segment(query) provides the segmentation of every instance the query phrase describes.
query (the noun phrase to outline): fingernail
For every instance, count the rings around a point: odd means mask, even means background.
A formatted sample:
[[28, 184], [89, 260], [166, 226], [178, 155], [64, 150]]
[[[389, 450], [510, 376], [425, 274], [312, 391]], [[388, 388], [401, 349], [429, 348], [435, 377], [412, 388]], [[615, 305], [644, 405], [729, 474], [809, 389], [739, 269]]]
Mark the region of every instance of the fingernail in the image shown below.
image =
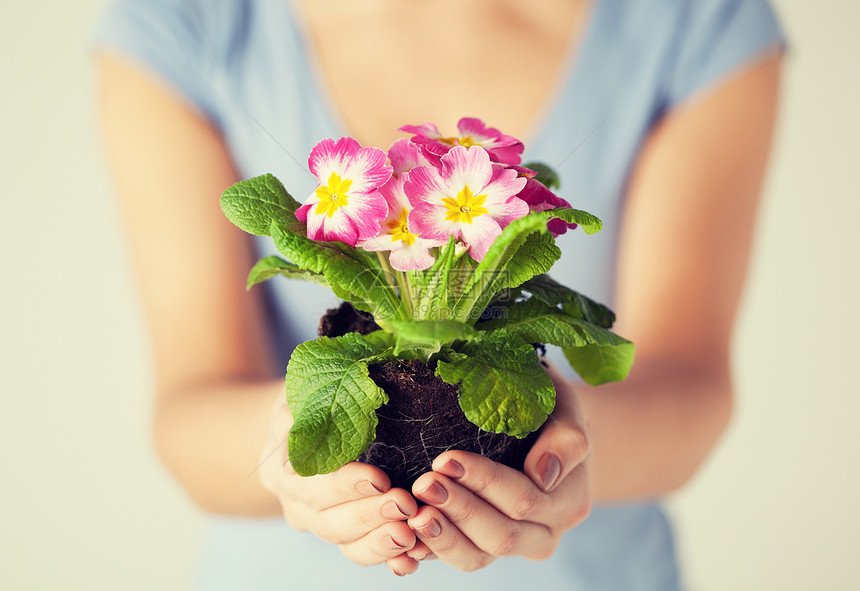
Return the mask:
[[399, 543], [390, 535], [386, 535], [384, 539], [385, 545], [392, 550], [403, 550], [406, 546]]
[[408, 517], [408, 516], [399, 506], [394, 500], [392, 500], [385, 503], [381, 508], [381, 515], [387, 519], [402, 519]]
[[396, 570], [397, 569], [391, 568], [392, 573], [399, 577], [404, 577], [406, 573], [401, 573]]
[[537, 475], [540, 481], [540, 485], [546, 493], [551, 491], [555, 486], [558, 478], [561, 472], [561, 463], [557, 456], [548, 452], [543, 455], [536, 467]]
[[450, 459], [437, 471], [451, 478], [458, 479], [462, 477], [465, 473], [463, 466], [458, 462], [452, 459]]
[[382, 493], [383, 491], [375, 486], [371, 481], [367, 480], [362, 480], [356, 483], [355, 487], [358, 492], [366, 496], [372, 496], [377, 495]]
[[441, 533], [441, 526], [437, 520], [431, 518], [431, 521], [424, 525], [417, 528], [418, 533], [423, 537], [432, 538], [438, 537]]
[[430, 504], [442, 504], [448, 499], [448, 493], [444, 487], [439, 482], [434, 480], [429, 486], [422, 491], [418, 493], [422, 500]]

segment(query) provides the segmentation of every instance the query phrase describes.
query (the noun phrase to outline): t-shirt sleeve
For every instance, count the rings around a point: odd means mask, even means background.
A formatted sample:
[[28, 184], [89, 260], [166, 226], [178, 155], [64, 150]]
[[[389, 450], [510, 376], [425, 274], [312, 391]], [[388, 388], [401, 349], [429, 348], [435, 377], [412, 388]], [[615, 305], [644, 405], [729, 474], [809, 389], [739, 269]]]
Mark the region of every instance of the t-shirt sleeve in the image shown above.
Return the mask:
[[782, 29], [772, 8], [767, 0], [691, 0], [688, 5], [688, 11], [678, 43], [674, 65], [668, 87], [666, 99], [667, 106], [673, 106], [716, 83], [772, 51], [782, 50], [786, 43]]
[[201, 3], [185, 0], [114, 0], [102, 17], [95, 30], [93, 46], [97, 49], [106, 49], [134, 59], [161, 77], [171, 89], [177, 92], [210, 119], [216, 121], [214, 105], [212, 99], [210, 70], [211, 52], [207, 52], [205, 12]]

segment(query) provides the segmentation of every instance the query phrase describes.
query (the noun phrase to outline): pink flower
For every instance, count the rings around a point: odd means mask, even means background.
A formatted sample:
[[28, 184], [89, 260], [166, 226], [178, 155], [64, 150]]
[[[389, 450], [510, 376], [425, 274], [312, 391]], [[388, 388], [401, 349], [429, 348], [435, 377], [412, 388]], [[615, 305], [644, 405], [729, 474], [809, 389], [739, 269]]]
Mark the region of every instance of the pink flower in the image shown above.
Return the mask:
[[[529, 205], [529, 211], [538, 212], [559, 207], [572, 207], [567, 201], [557, 196], [548, 188], [540, 182], [534, 179], [535, 172], [524, 167], [516, 166], [509, 168], [518, 172], [520, 176], [526, 178], [525, 188], [516, 196]], [[569, 229], [575, 229], [578, 225], [574, 223], [568, 223], [559, 218], [554, 218], [548, 221], [547, 227], [554, 237], [564, 234]]]
[[528, 204], [515, 196], [525, 187], [526, 179], [518, 177], [517, 172], [491, 163], [487, 151], [479, 146], [465, 147], [457, 145], [440, 158], [440, 168], [428, 167], [415, 167], [409, 174], [403, 187], [414, 209], [409, 217], [409, 228], [411, 232], [427, 239], [446, 240], [452, 235], [463, 240], [469, 248], [469, 254], [477, 261], [482, 260], [493, 241], [510, 222], [528, 214]]
[[498, 129], [487, 127], [479, 118], [461, 118], [458, 124], [459, 136], [451, 137], [442, 137], [435, 125], [428, 123], [418, 126], [403, 126], [399, 130], [415, 134], [411, 141], [421, 146], [425, 155], [434, 165], [439, 166], [440, 158], [456, 145], [460, 145], [468, 148], [474, 145], [479, 145], [487, 151], [492, 161], [504, 164], [515, 165], [520, 163], [520, 157], [524, 148], [523, 143], [511, 136], [502, 134]]
[[336, 142], [331, 139], [323, 139], [312, 150], [308, 160], [310, 171], [320, 180], [320, 185], [295, 212], [296, 217], [307, 224], [307, 236], [314, 240], [331, 241], [338, 240], [354, 246], [357, 242], [377, 235], [380, 230], [380, 222], [387, 216], [388, 208], [385, 200], [378, 190], [392, 175], [392, 167], [386, 164], [386, 153], [377, 148], [362, 147], [353, 138], [343, 137]]
[[391, 267], [398, 271], [421, 270], [429, 268], [435, 261], [428, 248], [444, 245], [448, 241], [422, 238], [409, 231], [408, 224], [408, 215], [412, 208], [404, 190], [404, 184], [409, 173], [404, 172], [398, 177], [394, 177], [380, 189], [388, 207], [388, 215], [382, 223], [381, 235], [358, 243], [360, 247], [370, 251], [390, 251], [389, 260]]
[[426, 166], [431, 164], [424, 156], [421, 149], [408, 138], [402, 138], [395, 141], [388, 150], [388, 156], [393, 169], [393, 175], [398, 176], [408, 171], [417, 166]]

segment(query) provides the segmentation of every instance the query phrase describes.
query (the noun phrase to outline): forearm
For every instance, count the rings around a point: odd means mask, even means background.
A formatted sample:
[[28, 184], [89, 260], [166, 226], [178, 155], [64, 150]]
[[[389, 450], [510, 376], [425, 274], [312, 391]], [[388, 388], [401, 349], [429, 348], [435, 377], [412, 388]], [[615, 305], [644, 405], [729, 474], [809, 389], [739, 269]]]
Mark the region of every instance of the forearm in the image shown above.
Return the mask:
[[162, 394], [157, 404], [154, 422], [154, 438], [160, 458], [199, 506], [208, 511], [218, 513], [261, 516], [280, 514], [280, 507], [274, 496], [264, 489], [256, 472], [274, 405], [284, 398], [284, 384], [282, 380], [252, 383], [246, 382], [192, 387]]
[[726, 369], [683, 366], [676, 364], [644, 361], [635, 365], [627, 381], [596, 387], [580, 386], [575, 389], [583, 405], [589, 426], [592, 462], [591, 477], [593, 495], [596, 500], [619, 500], [659, 496], [675, 490], [685, 484], [707, 457], [729, 422], [732, 406], [731, 380]]

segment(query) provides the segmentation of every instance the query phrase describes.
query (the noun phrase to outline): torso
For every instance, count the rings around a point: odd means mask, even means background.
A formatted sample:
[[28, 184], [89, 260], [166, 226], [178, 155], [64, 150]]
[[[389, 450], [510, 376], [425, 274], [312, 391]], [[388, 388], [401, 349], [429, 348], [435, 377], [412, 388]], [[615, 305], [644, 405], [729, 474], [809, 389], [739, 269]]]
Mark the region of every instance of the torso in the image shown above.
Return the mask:
[[365, 145], [387, 146], [400, 135], [396, 130], [400, 125], [435, 122], [443, 132], [453, 132], [458, 119], [463, 116], [477, 116], [506, 133], [528, 141], [550, 104], [568, 60], [575, 51], [590, 9], [589, 0], [539, 0], [527, 3], [516, 0], [351, 1], [347, 0], [299, 0], [317, 59], [321, 79], [347, 131]]

